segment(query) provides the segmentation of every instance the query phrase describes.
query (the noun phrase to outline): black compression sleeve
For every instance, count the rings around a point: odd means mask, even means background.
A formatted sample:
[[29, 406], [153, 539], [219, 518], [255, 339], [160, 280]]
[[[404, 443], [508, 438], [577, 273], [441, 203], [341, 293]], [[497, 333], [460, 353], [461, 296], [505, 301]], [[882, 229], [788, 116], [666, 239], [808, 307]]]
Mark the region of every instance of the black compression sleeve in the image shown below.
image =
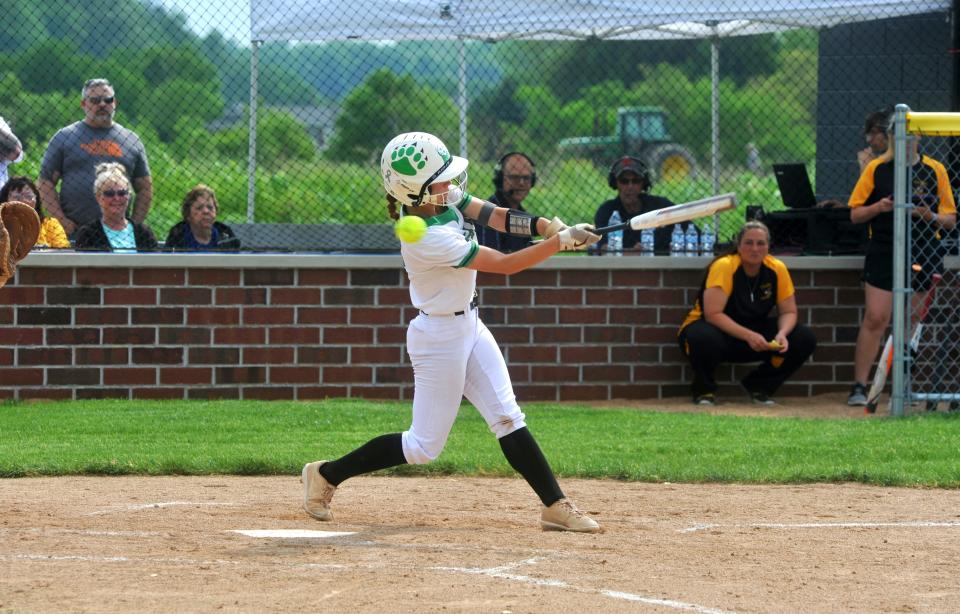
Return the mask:
[[548, 507], [564, 496], [562, 491], [546, 459], [528, 428], [524, 427], [499, 439], [499, 443], [506, 458], [511, 466], [522, 475], [538, 496], [544, 505]]
[[334, 486], [351, 477], [407, 463], [402, 448], [402, 433], [395, 433], [378, 436], [360, 447], [336, 460], [325, 463], [320, 468], [320, 472], [326, 480]]

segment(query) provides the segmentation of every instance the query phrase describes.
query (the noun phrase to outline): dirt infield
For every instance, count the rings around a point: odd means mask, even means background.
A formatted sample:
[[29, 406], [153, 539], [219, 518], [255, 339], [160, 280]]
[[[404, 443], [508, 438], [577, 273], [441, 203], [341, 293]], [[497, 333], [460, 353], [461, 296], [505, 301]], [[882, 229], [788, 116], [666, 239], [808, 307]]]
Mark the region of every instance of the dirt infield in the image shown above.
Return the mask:
[[[731, 415], [777, 417], [820, 418], [848, 418], [857, 419], [890, 416], [886, 396], [882, 397], [882, 402], [875, 415], [866, 416], [862, 407], [851, 407], [846, 405], [846, 393], [829, 393], [808, 397], [794, 397], [778, 398], [774, 406], [764, 406], [753, 404], [742, 394], [719, 396], [716, 407], [695, 406], [687, 397], [680, 398], [601, 401], [579, 403], [597, 407], [632, 408], [665, 412], [678, 412], [707, 413], [715, 415]], [[919, 407], [915, 409], [908, 411], [919, 411]]]
[[[36, 612], [196, 611], [469, 612], [955, 612], [960, 601], [960, 492], [842, 485], [771, 486], [643, 484], [601, 481], [562, 480], [568, 494], [599, 519], [606, 532], [591, 536], [540, 531], [536, 498], [520, 479], [359, 477], [344, 484], [334, 500], [335, 521], [316, 523], [299, 510], [301, 490], [297, 477], [210, 477], [77, 477], [0, 480], [0, 610]], [[326, 537], [257, 537], [234, 532], [248, 530], [307, 530], [345, 533]]]

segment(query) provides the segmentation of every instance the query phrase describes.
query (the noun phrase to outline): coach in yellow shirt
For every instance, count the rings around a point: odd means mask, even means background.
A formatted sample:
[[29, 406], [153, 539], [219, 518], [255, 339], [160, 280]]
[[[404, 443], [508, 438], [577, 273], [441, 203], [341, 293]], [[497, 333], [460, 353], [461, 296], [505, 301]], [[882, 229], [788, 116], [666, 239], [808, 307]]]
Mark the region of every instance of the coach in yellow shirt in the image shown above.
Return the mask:
[[[852, 223], [868, 223], [869, 237], [863, 272], [865, 303], [864, 317], [857, 338], [854, 361], [854, 381], [847, 403], [853, 406], [867, 404], [866, 385], [871, 366], [876, 358], [885, 331], [891, 319], [893, 290], [893, 206], [894, 172], [892, 126], [892, 113], [888, 123], [888, 149], [883, 155], [867, 164], [849, 199]], [[919, 136], [911, 136], [908, 141], [907, 154], [911, 168], [911, 184], [908, 188], [913, 205], [910, 209], [911, 220], [912, 260], [904, 265], [907, 280], [913, 288], [911, 314], [916, 315], [935, 274], [943, 270], [943, 249], [941, 243], [943, 232], [955, 228], [957, 211], [948, 173], [943, 164], [919, 152]]]
[[741, 382], [753, 403], [773, 406], [772, 394], [813, 354], [817, 340], [810, 328], [798, 322], [794, 286], [789, 273], [783, 262], [769, 255], [770, 230], [761, 222], [751, 221], [746, 223], [737, 236], [732, 253], [717, 257], [707, 267], [696, 303], [681, 326], [678, 336], [681, 351], [689, 358], [693, 372], [692, 394], [696, 405], [716, 405], [714, 371], [721, 362], [745, 363], [760, 362], [759, 366], [748, 374]]

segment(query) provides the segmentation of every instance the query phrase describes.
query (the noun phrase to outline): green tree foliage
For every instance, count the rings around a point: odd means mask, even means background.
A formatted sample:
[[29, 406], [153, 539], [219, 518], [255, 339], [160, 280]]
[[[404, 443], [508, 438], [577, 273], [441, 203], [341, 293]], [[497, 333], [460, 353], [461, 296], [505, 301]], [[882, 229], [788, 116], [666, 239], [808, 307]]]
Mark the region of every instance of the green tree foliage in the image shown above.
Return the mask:
[[[710, 70], [710, 42], [705, 40], [633, 41], [612, 41], [590, 38], [586, 40], [554, 44], [553, 54], [557, 57], [549, 63], [537, 58], [537, 64], [544, 67], [544, 81], [564, 102], [575, 99], [580, 91], [592, 85], [617, 80], [629, 87], [647, 79], [645, 67], [666, 64], [677, 67], [689, 80], [708, 75]], [[722, 39], [719, 45], [722, 55], [724, 76], [741, 85], [755, 76], [767, 74], [775, 69], [778, 45], [774, 35]], [[519, 64], [516, 69], [529, 73], [529, 64]]]
[[183, 120], [192, 120], [193, 124], [201, 126], [219, 116], [224, 106], [219, 91], [209, 85], [177, 78], [164, 82], [150, 90], [143, 105], [141, 116], [152, 124], [161, 139], [166, 142], [175, 140], [177, 133], [176, 128], [183, 125]]
[[16, 73], [25, 89], [33, 93], [55, 92], [64, 93], [75, 92], [78, 99], [81, 86], [90, 76], [94, 68], [93, 58], [80, 52], [76, 44], [67, 40], [43, 39], [36, 42], [21, 53], [16, 55]]
[[[56, 92], [44, 94], [37, 94], [27, 91], [15, 74], [9, 72], [0, 74], [0, 114], [8, 120], [15, 132], [27, 147], [30, 156], [35, 149], [44, 147], [54, 133], [62, 127], [77, 120], [79, 93], [70, 96]], [[37, 113], [35, 109], [44, 109], [44, 113]]]
[[48, 0], [4, 0], [1, 11], [5, 26], [0, 29], [0, 52], [9, 53], [26, 48], [38, 40], [68, 41], [84, 54], [101, 57], [116, 47], [134, 49], [161, 44], [177, 46], [186, 42], [195, 36], [187, 29], [185, 18], [181, 15], [169, 13], [152, 3], [135, 0], [76, 0], [52, 1]]
[[[258, 113], [257, 130], [257, 163], [270, 168], [291, 160], [311, 161], [316, 155], [315, 145], [306, 129], [296, 118], [285, 112], [274, 109], [267, 109]], [[245, 110], [243, 121], [233, 127], [215, 134], [210, 137], [217, 152], [227, 158], [237, 160], [247, 159], [249, 146], [249, 131], [248, 126], [249, 110]], [[186, 139], [198, 139], [198, 132], [190, 132], [182, 136]]]
[[141, 74], [150, 86], [155, 86], [173, 80], [178, 80], [208, 85], [215, 83], [217, 76], [216, 68], [210, 60], [204, 57], [199, 47], [192, 45], [184, 45], [179, 47], [165, 46], [157, 46], [144, 48], [132, 57], [127, 59], [133, 70]]
[[447, 96], [429, 87], [420, 85], [411, 75], [398, 76], [386, 68], [374, 73], [345, 98], [335, 125], [335, 135], [326, 154], [329, 158], [341, 161], [361, 163], [377, 159], [384, 145], [395, 135], [407, 131], [427, 131], [437, 135], [452, 148], [455, 142], [458, 111], [452, 100]]

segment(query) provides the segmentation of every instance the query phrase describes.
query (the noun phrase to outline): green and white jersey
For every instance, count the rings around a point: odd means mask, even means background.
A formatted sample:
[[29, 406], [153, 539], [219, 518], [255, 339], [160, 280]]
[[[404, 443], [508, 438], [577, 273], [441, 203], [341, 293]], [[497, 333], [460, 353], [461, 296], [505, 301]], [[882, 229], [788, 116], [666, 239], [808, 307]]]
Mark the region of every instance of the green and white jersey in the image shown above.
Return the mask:
[[478, 254], [479, 246], [475, 239], [472, 225], [465, 227], [464, 217], [456, 207], [449, 207], [445, 212], [427, 219], [427, 231], [419, 242], [411, 243], [401, 242], [401, 253], [410, 281], [410, 295], [413, 306], [428, 314], [437, 315], [449, 314], [467, 310], [474, 296], [476, 281], [476, 271], [466, 268]]

